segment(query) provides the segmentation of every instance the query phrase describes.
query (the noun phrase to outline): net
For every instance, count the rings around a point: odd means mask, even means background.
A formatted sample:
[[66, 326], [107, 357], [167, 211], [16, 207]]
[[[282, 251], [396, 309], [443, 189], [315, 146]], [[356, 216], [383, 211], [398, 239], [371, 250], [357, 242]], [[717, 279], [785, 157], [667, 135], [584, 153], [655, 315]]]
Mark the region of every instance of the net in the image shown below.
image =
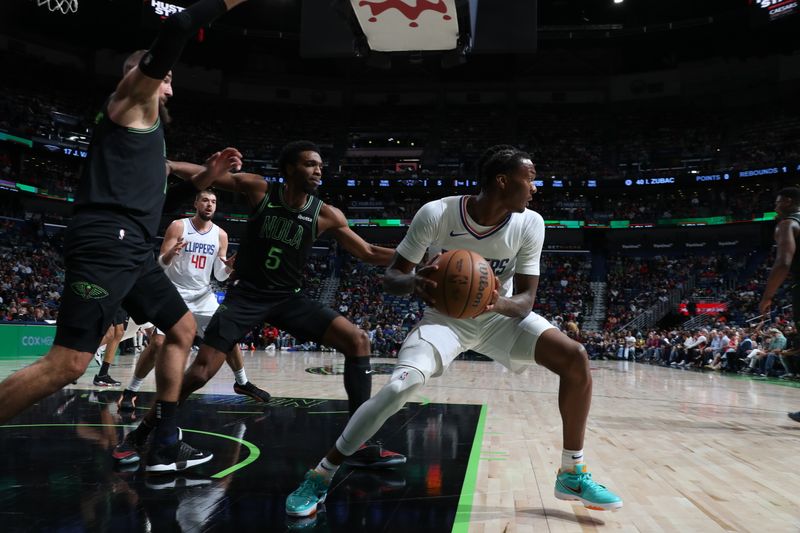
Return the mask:
[[40, 7], [46, 5], [51, 12], [57, 11], [63, 13], [61, 14], [77, 13], [78, 9], [78, 0], [37, 0], [37, 5]]

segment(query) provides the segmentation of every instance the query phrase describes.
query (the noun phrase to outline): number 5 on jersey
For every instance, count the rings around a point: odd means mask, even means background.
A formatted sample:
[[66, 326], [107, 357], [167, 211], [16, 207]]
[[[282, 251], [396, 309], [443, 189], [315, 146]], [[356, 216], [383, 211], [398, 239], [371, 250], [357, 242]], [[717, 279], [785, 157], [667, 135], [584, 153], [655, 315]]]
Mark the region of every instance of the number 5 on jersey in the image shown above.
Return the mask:
[[274, 270], [278, 268], [280, 264], [281, 260], [282, 249], [278, 247], [272, 247], [267, 254], [268, 258], [264, 264], [265, 268], [269, 270]]
[[196, 268], [200, 270], [204, 269], [206, 265], [207, 257], [203, 255], [195, 254], [191, 256], [191, 262]]

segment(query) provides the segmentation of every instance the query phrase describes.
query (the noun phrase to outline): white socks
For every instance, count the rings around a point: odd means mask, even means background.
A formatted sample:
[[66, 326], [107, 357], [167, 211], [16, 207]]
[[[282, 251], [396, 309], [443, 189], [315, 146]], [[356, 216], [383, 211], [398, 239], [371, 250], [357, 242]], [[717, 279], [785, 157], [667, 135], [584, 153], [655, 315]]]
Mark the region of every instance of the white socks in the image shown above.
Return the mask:
[[317, 466], [314, 471], [324, 478], [329, 485], [340, 465], [335, 465], [328, 461], [327, 457], [324, 457]]
[[240, 385], [244, 385], [248, 382], [244, 368], [238, 370], [234, 371], [235, 379], [237, 384]]
[[138, 378], [134, 375], [131, 379], [131, 381], [128, 387], [127, 388], [132, 391], [134, 392], [138, 392], [143, 382], [143, 380]]
[[584, 463], [584, 457], [583, 450], [572, 450], [562, 449], [561, 471], [574, 470], [575, 465]]

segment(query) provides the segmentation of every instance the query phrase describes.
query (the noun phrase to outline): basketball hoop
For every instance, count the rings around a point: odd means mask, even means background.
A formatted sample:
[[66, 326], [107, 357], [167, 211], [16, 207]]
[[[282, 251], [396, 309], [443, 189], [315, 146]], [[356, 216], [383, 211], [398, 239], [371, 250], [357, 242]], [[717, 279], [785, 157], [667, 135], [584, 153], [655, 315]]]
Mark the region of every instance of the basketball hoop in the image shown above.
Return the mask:
[[78, 0], [37, 0], [37, 4], [39, 7], [46, 5], [51, 12], [61, 12], [62, 14], [77, 13], [78, 9]]

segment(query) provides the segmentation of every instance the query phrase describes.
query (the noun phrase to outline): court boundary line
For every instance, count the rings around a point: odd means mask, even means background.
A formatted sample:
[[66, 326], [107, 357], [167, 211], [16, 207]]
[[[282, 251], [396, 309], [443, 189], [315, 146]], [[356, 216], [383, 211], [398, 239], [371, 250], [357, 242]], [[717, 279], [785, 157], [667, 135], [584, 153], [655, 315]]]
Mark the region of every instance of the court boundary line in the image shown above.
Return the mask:
[[481, 407], [466, 471], [464, 476], [464, 480], [456, 511], [452, 533], [467, 533], [469, 528], [475, 490], [484, 434], [487, 405], [481, 403]]

